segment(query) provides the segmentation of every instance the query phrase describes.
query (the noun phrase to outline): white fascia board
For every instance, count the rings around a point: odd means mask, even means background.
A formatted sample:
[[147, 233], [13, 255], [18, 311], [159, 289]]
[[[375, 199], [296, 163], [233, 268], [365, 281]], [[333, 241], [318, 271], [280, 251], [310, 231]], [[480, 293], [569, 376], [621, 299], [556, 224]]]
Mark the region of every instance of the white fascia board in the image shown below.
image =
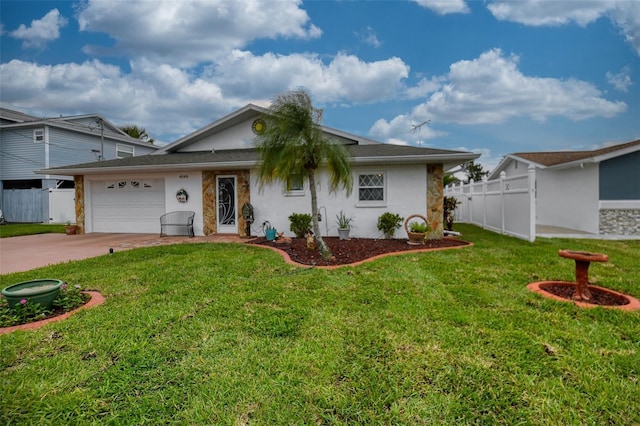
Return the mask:
[[200, 163], [167, 164], [148, 166], [130, 166], [110, 167], [84, 168], [57, 170], [48, 169], [40, 170], [35, 170], [34, 173], [39, 174], [50, 174], [54, 173], [58, 175], [68, 176], [83, 175], [115, 174], [124, 172], [131, 173], [149, 173], [173, 171], [188, 170], [225, 170], [241, 168], [250, 168], [258, 164], [254, 161], [245, 161], [243, 162]]
[[418, 156], [413, 155], [397, 156], [389, 156], [355, 157], [351, 159], [350, 163], [361, 164], [422, 164], [445, 163], [450, 163], [455, 162], [459, 164], [463, 162], [471, 161], [477, 159], [482, 154], [433, 154]]
[[548, 167], [536, 162], [525, 159], [516, 155], [510, 154], [506, 154], [501, 160], [497, 166], [487, 176], [488, 180], [493, 180], [498, 178], [500, 173], [504, 170], [509, 163], [509, 161], [515, 161], [524, 163], [528, 167], [532, 166], [538, 169], [544, 169]]
[[581, 165], [586, 164], [599, 163], [599, 161], [596, 161], [596, 157], [589, 157], [579, 160], [569, 162], [563, 163], [545, 167], [548, 169], [553, 170], [559, 170], [572, 168], [576, 167], [580, 167]]

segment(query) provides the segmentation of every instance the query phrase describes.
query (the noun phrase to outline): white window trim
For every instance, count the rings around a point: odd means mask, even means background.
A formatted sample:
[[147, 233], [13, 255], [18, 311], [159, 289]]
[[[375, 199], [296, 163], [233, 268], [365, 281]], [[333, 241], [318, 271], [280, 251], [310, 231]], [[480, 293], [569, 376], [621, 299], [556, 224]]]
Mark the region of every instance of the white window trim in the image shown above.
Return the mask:
[[130, 157], [120, 155], [120, 152], [124, 152], [132, 154], [131, 155], [131, 157], [135, 156], [135, 147], [133, 146], [121, 144], [116, 144], [116, 157], [119, 158], [128, 158]]
[[[388, 197], [387, 190], [387, 182], [388, 174], [386, 170], [366, 170], [362, 171], [355, 172], [356, 192], [357, 201], [355, 207], [359, 208], [376, 207], [387, 207], [387, 201]], [[360, 188], [359, 183], [359, 179], [360, 175], [371, 175], [374, 174], [381, 174], [383, 177], [383, 200], [367, 201], [363, 201], [359, 199], [359, 192]]]
[[286, 181], [283, 185], [283, 192], [284, 196], [289, 197], [297, 197], [304, 196], [305, 194], [305, 186], [304, 179], [301, 175], [302, 183], [302, 187], [301, 189], [297, 189], [287, 190], [287, 183]]

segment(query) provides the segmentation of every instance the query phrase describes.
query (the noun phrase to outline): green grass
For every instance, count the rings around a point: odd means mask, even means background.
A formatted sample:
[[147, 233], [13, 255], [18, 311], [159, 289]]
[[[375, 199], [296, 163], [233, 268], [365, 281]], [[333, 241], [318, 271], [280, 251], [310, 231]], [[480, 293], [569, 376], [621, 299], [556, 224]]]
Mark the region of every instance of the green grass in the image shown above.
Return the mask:
[[525, 289], [527, 282], [550, 279], [573, 280], [574, 262], [559, 257], [556, 250], [566, 248], [608, 253], [609, 264], [594, 264], [589, 272], [593, 283], [640, 297], [640, 241], [540, 240], [532, 244], [460, 224], [464, 237], [475, 243], [475, 247], [431, 253], [411, 253], [332, 271], [290, 267], [274, 252], [249, 246], [193, 244], [137, 249], [0, 277], [1, 285], [48, 276], [100, 291], [108, 298], [105, 304], [39, 330], [0, 335], [0, 424], [76, 425], [203, 424], [243, 425], [282, 424], [395, 424], [529, 424], [533, 425], [610, 424], [630, 425], [640, 423], [640, 312], [578, 308], [570, 304], [545, 299]]
[[39, 234], [50, 233], [65, 233], [65, 229], [64, 225], [56, 224], [46, 224], [34, 223], [16, 224], [10, 223], [12, 224], [6, 224], [0, 225], [0, 238]]

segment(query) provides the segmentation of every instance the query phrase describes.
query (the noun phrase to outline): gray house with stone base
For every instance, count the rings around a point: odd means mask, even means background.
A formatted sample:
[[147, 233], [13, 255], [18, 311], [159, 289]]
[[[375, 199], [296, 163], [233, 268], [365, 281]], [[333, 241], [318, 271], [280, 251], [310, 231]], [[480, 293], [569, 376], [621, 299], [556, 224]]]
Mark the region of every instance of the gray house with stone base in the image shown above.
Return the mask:
[[515, 153], [505, 156], [489, 176], [489, 180], [497, 179], [502, 175], [508, 177], [526, 175], [529, 167], [535, 168], [536, 224], [539, 228], [562, 228], [589, 234], [625, 236], [640, 236], [640, 139], [630, 142], [607, 146], [603, 148], [587, 151], [537, 152]]

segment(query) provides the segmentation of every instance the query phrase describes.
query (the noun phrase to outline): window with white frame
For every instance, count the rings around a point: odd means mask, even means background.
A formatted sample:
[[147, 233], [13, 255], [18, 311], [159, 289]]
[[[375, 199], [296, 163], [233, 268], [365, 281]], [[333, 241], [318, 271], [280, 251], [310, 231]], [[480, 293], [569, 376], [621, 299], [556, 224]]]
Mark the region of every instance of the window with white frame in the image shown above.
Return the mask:
[[117, 144], [116, 149], [116, 154], [117, 158], [126, 158], [134, 156], [134, 147], [132, 146]]
[[33, 139], [34, 143], [43, 143], [45, 139], [45, 130], [43, 129], [34, 129], [33, 132]]
[[291, 174], [287, 180], [285, 188], [285, 193], [288, 195], [304, 195], [304, 185], [303, 176], [300, 174]]
[[386, 201], [385, 173], [381, 172], [377, 172], [375, 173], [362, 173], [358, 174], [358, 200], [360, 204], [380, 204]]

